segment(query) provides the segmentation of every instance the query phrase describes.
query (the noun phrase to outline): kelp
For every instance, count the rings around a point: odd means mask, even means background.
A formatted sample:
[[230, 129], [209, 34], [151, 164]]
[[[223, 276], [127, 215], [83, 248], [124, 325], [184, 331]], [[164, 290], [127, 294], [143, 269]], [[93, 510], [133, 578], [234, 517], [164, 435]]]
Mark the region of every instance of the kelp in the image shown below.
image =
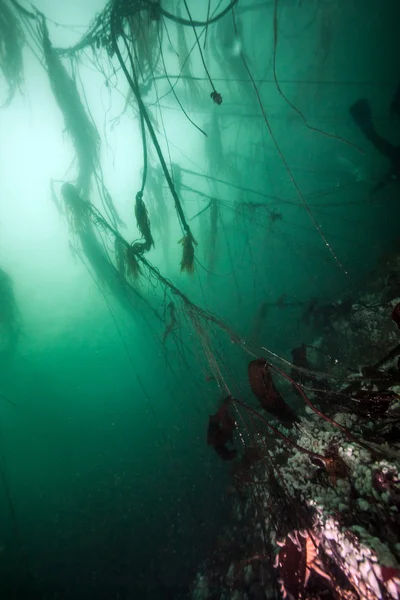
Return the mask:
[[[156, 281], [166, 293], [173, 294], [176, 306], [179, 301], [179, 311], [184, 311], [186, 317], [193, 327], [200, 338], [204, 348], [208, 347], [209, 327], [214, 326], [227, 334], [233, 343], [238, 343], [240, 338], [221, 320], [209, 311], [202, 308], [194, 302], [160, 272], [144, 255], [144, 249], [145, 243], [137, 242], [130, 244], [121, 235], [118, 231], [109, 224], [99, 210], [91, 202], [81, 199], [72, 184], [66, 183], [62, 185], [61, 191], [66, 207], [66, 212], [76, 212], [76, 217], [72, 214], [69, 219], [73, 234], [79, 239], [82, 250], [94, 271], [94, 279], [105, 285], [131, 313], [133, 302], [138, 297], [160, 322], [165, 322], [158, 312], [126, 277], [122, 277], [120, 272], [121, 264], [116, 269], [108, 253], [108, 241], [118, 248], [119, 258], [125, 260], [124, 272], [135, 279], [141, 274]], [[223, 383], [224, 379], [213, 355], [207, 352], [208, 360], [217, 381]], [[195, 240], [183, 238], [182, 242], [184, 246], [184, 254], [195, 244]], [[194, 251], [192, 251], [192, 263], [187, 256], [187, 266], [193, 269]], [[76, 253], [85, 264], [84, 258], [77, 248]], [[80, 223], [78, 229], [74, 229], [74, 222]]]
[[[136, 278], [141, 272], [133, 249], [106, 221], [98, 210], [88, 201], [80, 197], [75, 187], [69, 183], [64, 183], [61, 189], [61, 194], [64, 201], [65, 211], [74, 240], [74, 250], [83, 263], [89, 268], [100, 288], [111, 292], [126, 310], [131, 313], [138, 299], [144, 300], [138, 290], [129, 284], [128, 277]], [[114, 245], [116, 265], [115, 267], [103, 242], [102, 235], [108, 232], [112, 232]]]
[[138, 259], [136, 250], [135, 245], [130, 245], [126, 250], [126, 270], [129, 275], [133, 277], [133, 279], [137, 279], [142, 272]]
[[23, 79], [23, 63], [22, 50], [24, 42], [24, 36], [18, 19], [7, 0], [0, 0], [0, 70], [6, 80], [9, 90], [3, 106], [9, 105], [13, 98], [18, 88], [22, 85]]
[[[138, 10], [127, 17], [127, 21], [129, 32], [129, 36], [138, 72], [141, 77], [142, 83], [146, 85], [147, 82], [152, 80], [156, 71], [160, 53], [160, 49], [161, 43], [158, 38], [159, 19], [160, 17], [159, 10], [160, 0], [151, 3], [151, 10]], [[161, 33], [163, 28], [160, 28]]]
[[89, 203], [80, 196], [76, 188], [71, 183], [64, 183], [61, 191], [64, 201], [67, 218], [71, 227], [74, 232], [79, 234], [79, 232], [88, 228], [89, 226]]
[[63, 115], [66, 129], [72, 140], [78, 161], [78, 175], [76, 181], [77, 192], [85, 198], [89, 197], [91, 180], [99, 162], [99, 149], [100, 139], [96, 128], [86, 113], [78, 91], [75, 79], [70, 76], [54, 49], [51, 43], [46, 22], [43, 16], [40, 27], [44, 57], [51, 88], [57, 103]]
[[135, 215], [138, 229], [145, 241], [146, 247], [146, 251], [150, 250], [151, 247], [154, 246], [154, 241], [151, 233], [150, 222], [147, 209], [143, 201], [143, 196], [142, 191], [136, 194]]
[[99, 194], [110, 219], [114, 225], [121, 223], [109, 192], [105, 186], [99, 160], [100, 138], [95, 125], [87, 114], [80, 97], [75, 79], [69, 75], [60, 58], [51, 43], [45, 18], [42, 14], [39, 26], [45, 62], [52, 92], [63, 115], [66, 130], [71, 138], [76, 154], [78, 165], [78, 172], [75, 184], [78, 192], [82, 197], [87, 199], [90, 194], [92, 176], [96, 178]]
[[193, 273], [194, 269], [194, 241], [191, 236], [187, 235], [182, 238], [179, 242], [183, 247], [183, 253], [181, 263], [181, 272]]
[[[181, 271], [185, 270], [189, 272], [193, 272], [194, 254], [194, 246], [196, 242], [192, 233], [183, 209], [182, 204], [174, 185], [173, 181], [150, 118], [150, 114], [144, 103], [137, 81], [138, 81], [134, 63], [131, 56], [128, 56], [132, 73], [130, 73], [119, 48], [118, 43], [118, 36], [121, 35], [125, 43], [125, 47], [130, 55], [128, 43], [125, 34], [117, 29], [116, 22], [117, 16], [116, 11], [114, 17], [111, 18], [111, 32], [112, 48], [117, 57], [118, 61], [130, 87], [134, 94], [139, 108], [142, 127], [142, 134], [143, 144], [145, 144], [144, 125], [148, 132], [160, 163], [165, 178], [174, 201], [175, 208], [180, 225], [186, 235], [182, 238], [183, 248], [183, 255], [181, 263]], [[147, 155], [144, 151], [145, 172], [147, 169]], [[142, 192], [145, 182], [145, 177], [143, 177]]]

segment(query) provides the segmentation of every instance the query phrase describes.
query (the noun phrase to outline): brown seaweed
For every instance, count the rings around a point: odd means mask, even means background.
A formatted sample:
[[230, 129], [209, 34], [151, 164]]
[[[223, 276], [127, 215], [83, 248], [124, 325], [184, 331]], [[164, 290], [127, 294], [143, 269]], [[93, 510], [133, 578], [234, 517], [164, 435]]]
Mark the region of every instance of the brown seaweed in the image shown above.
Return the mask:
[[259, 401], [262, 408], [280, 420], [286, 427], [291, 428], [298, 418], [286, 403], [281, 395], [275, 387], [269, 368], [267, 361], [263, 357], [250, 362], [248, 366], [248, 376], [251, 389], [253, 393]]
[[194, 273], [194, 244], [193, 239], [190, 235], [186, 235], [178, 242], [183, 245], [183, 250], [181, 262], [181, 272]]
[[135, 211], [135, 215], [137, 223], [137, 227], [145, 241], [147, 251], [154, 245], [154, 241], [151, 233], [150, 222], [147, 209], [143, 201], [143, 195], [140, 191], [136, 196]]

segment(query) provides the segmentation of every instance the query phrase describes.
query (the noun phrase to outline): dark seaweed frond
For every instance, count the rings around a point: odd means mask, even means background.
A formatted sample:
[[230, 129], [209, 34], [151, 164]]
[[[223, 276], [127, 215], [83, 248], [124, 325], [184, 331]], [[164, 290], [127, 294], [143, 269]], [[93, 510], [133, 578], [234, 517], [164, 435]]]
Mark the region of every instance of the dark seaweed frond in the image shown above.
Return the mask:
[[99, 163], [99, 136], [96, 128], [87, 114], [81, 100], [77, 87], [76, 82], [68, 73], [54, 49], [50, 41], [46, 22], [43, 16], [40, 27], [44, 56], [50, 84], [57, 103], [64, 117], [65, 126], [73, 142], [77, 156], [79, 168], [76, 186], [79, 194], [87, 198], [89, 194], [91, 177]]
[[143, 201], [141, 191], [136, 195], [135, 214], [138, 229], [145, 240], [147, 248], [149, 249], [154, 245], [154, 241], [151, 233], [150, 222], [147, 209]]
[[129, 247], [127, 247], [126, 252], [126, 257], [127, 261], [126, 263], [127, 269], [130, 275], [136, 280], [142, 272], [136, 254], [135, 245]]
[[83, 229], [87, 228], [90, 214], [90, 204], [82, 199], [73, 185], [69, 183], [64, 183], [61, 188], [61, 194], [65, 204], [67, 215], [71, 225], [75, 231], [79, 231]]
[[18, 87], [20, 87], [23, 81], [23, 66], [22, 49], [24, 41], [24, 37], [18, 19], [5, 0], [0, 0], [0, 70], [7, 82], [9, 89], [8, 95], [3, 106], [7, 106], [12, 100]]
[[[142, 80], [146, 83], [150, 81], [154, 75], [159, 60], [161, 43], [158, 38], [159, 20], [157, 17], [157, 6], [159, 9], [159, 2], [153, 2], [148, 11], [136, 11], [127, 17], [127, 22], [130, 32], [130, 37], [136, 64]], [[162, 33], [162, 28], [159, 32]]]
[[193, 238], [189, 235], [185, 235], [179, 242], [183, 247], [183, 251], [181, 263], [181, 272], [194, 273], [194, 256], [195, 258], [194, 249], [194, 243]]

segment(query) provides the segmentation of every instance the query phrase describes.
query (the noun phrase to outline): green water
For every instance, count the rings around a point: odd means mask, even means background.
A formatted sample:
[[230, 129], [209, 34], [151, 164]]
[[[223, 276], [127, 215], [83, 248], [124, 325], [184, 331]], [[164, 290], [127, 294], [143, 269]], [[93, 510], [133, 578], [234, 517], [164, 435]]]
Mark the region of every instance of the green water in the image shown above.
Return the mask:
[[[200, 99], [180, 80], [175, 89], [193, 121], [209, 135], [206, 139], [183, 115], [164, 76], [157, 79], [145, 97], [166, 162], [181, 166], [183, 207], [197, 242], [194, 274], [180, 273], [182, 232], [164, 179], [167, 222], [151, 193], [145, 194], [156, 245], [145, 257], [191, 301], [228, 325], [237, 338], [212, 323], [196, 326], [184, 304], [153, 275], [146, 274], [134, 286], [141, 298], [113, 287], [85, 252], [52, 201], [48, 183], [53, 179], [60, 199], [60, 181], [75, 181], [77, 166], [73, 147], [44, 70], [32, 51], [41, 54], [34, 44], [24, 46], [24, 84], [10, 105], [0, 110], [0, 266], [11, 276], [22, 327], [15, 352], [2, 356], [0, 392], [8, 399], [0, 404], [0, 585], [1, 599], [186, 598], [197, 568], [210, 552], [217, 534], [230, 515], [229, 469], [206, 445], [207, 420], [228, 390], [246, 400], [250, 394], [246, 380], [249, 357], [243, 342], [252, 337], [261, 355], [261, 345], [288, 359], [292, 348], [321, 336], [301, 319], [305, 305], [313, 296], [326, 303], [347, 292], [356, 296], [383, 255], [393, 250], [398, 240], [398, 184], [393, 183], [371, 201], [371, 187], [387, 170], [388, 164], [363, 137], [348, 115], [349, 106], [360, 97], [368, 97], [379, 132], [398, 144], [400, 123], [391, 118], [388, 110], [400, 73], [397, 45], [398, 25], [396, 2], [280, 0], [276, 73], [287, 98], [303, 113], [313, 132], [279, 94], [273, 75], [273, 2], [239, 2], [236, 15], [242, 30], [236, 41], [230, 15], [209, 28], [205, 60], [223, 98], [222, 106], [214, 105], [199, 53], [193, 52], [190, 69], [198, 79]], [[134, 200], [141, 183], [143, 153], [137, 109], [126, 109], [127, 85], [120, 71], [106, 80], [89, 51], [79, 65], [80, 89], [100, 134], [103, 176], [123, 223], [119, 233], [130, 242], [140, 238], [134, 218]], [[103, 2], [70, 2], [65, 7], [43, 0], [36, 5], [49, 19], [49, 33], [54, 46], [66, 47], [78, 41], [95, 14], [104, 8]], [[178, 74], [178, 28], [165, 17], [171, 42], [164, 30], [162, 46], [169, 76]], [[177, 302], [178, 323], [163, 345], [170, 301]], [[208, 2], [189, 3], [194, 19], [205, 20]], [[104, 256], [113, 257], [113, 249], [103, 231], [95, 232]], [[237, 50], [244, 51], [259, 94], [260, 104]], [[148, 134], [150, 175], [160, 168]], [[216, 232], [211, 217], [211, 198], [218, 198]], [[106, 216], [94, 184], [90, 201]], [[215, 383], [215, 368], [222, 370], [224, 385]], [[257, 319], [262, 303], [268, 303], [265, 319]], [[189, 48], [196, 41], [191, 30], [185, 29]], [[175, 15], [177, 2], [161, 2]], [[27, 23], [21, 20], [27, 39], [33, 41]]]

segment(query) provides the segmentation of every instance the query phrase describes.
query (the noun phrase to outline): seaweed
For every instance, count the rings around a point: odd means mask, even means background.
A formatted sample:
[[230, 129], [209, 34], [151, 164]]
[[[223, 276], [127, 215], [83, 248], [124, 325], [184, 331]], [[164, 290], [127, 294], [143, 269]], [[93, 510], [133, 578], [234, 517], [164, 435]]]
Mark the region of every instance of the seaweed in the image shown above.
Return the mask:
[[17, 89], [21, 87], [24, 78], [23, 69], [23, 60], [22, 51], [25, 40], [23, 32], [18, 18], [7, 0], [0, 0], [0, 69], [8, 85], [8, 94], [2, 106], [8, 106], [14, 98]]
[[150, 226], [150, 222], [147, 209], [143, 201], [143, 195], [140, 191], [136, 196], [135, 213], [136, 220], [138, 229], [145, 241], [146, 251], [150, 249], [154, 245], [154, 241], [151, 232]]

